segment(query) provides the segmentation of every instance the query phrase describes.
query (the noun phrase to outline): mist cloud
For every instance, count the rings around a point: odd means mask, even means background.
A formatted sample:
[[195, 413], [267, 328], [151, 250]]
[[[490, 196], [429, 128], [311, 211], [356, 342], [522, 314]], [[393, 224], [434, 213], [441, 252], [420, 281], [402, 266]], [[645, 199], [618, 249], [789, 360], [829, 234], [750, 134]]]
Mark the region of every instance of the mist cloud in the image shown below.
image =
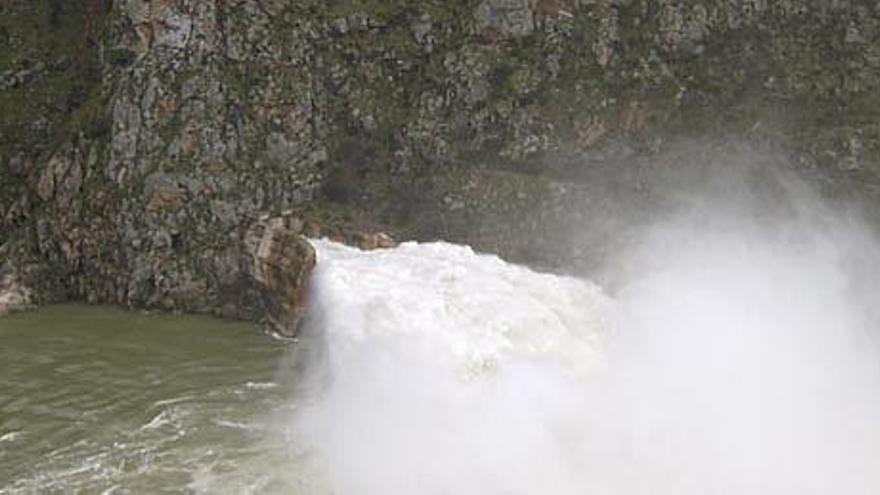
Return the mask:
[[408, 245], [389, 251], [365, 253], [321, 242], [312, 337], [303, 347], [312, 351], [309, 393], [289, 426], [306, 454], [308, 468], [337, 493], [424, 493], [771, 494], [880, 493], [880, 370], [877, 350], [878, 242], [853, 212], [828, 205], [778, 157], [747, 151], [713, 154], [690, 150], [659, 160], [649, 174], [653, 208], [624, 223], [634, 227], [595, 276], [610, 288], [605, 294], [591, 282], [537, 273], [448, 244]]

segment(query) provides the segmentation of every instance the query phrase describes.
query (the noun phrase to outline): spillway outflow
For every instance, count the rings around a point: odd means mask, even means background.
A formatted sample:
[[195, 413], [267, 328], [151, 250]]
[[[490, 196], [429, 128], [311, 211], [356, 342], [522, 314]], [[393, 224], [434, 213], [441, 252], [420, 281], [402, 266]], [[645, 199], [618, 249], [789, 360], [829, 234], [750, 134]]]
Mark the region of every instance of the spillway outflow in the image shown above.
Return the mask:
[[318, 398], [295, 418], [300, 441], [312, 448], [318, 467], [339, 493], [459, 493], [463, 490], [486, 493], [536, 493], [545, 489], [558, 492], [575, 477], [577, 465], [557, 460], [566, 458], [568, 436], [574, 424], [581, 381], [602, 362], [598, 352], [605, 327], [602, 321], [607, 301], [596, 286], [575, 279], [535, 273], [493, 257], [474, 254], [469, 248], [447, 244], [405, 244], [393, 250], [364, 252], [327, 242], [318, 242], [319, 265], [314, 278], [315, 326], [325, 350], [307, 369], [318, 370]]
[[641, 272], [611, 298], [590, 281], [534, 272], [457, 245], [406, 243], [395, 249], [364, 252], [327, 241], [316, 241], [320, 261], [314, 276], [313, 309], [302, 346], [309, 371], [299, 394], [298, 409], [285, 424], [308, 472], [325, 490], [343, 494], [761, 494], [880, 493], [880, 382], [869, 319], [839, 263], [841, 253], [820, 243], [780, 246], [756, 236], [722, 234], [701, 234], [662, 252], [662, 268], [640, 265]]

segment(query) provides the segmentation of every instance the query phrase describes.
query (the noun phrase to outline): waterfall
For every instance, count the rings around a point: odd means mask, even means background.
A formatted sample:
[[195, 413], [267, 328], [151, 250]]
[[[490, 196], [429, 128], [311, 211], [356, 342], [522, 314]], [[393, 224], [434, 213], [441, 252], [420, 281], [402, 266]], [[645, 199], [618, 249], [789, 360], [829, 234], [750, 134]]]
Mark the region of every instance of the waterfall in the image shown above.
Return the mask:
[[316, 241], [319, 259], [312, 295], [313, 309], [300, 350], [306, 361], [298, 408], [284, 424], [308, 471], [329, 492], [347, 494], [640, 494], [763, 493], [770, 494], [879, 493], [880, 489], [880, 374], [864, 301], [853, 295], [852, 275], [843, 264], [849, 254], [836, 234], [777, 236], [722, 223], [711, 226], [661, 226], [631, 259], [637, 273], [611, 296], [590, 281], [536, 272], [453, 243], [406, 243], [396, 248], [365, 252], [324, 240]]

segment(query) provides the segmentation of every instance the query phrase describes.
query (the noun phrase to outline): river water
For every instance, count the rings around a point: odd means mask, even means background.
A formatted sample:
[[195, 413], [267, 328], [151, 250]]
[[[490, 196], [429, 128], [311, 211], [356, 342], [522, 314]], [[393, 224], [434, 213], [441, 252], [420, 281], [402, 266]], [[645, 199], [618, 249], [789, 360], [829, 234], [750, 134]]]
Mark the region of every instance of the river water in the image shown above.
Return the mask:
[[880, 494], [880, 362], [876, 341], [876, 278], [869, 274], [875, 249], [859, 237], [847, 248], [844, 234], [813, 236], [741, 233], [724, 224], [716, 231], [704, 224], [692, 232], [666, 226], [647, 252], [661, 263], [632, 261], [636, 275], [612, 296], [590, 281], [536, 272], [457, 245], [407, 243], [393, 249], [364, 252], [327, 241], [315, 241], [318, 253], [309, 313], [298, 343], [278, 342], [252, 326], [197, 317], [151, 316], [107, 308], [60, 306], [0, 319], [0, 493], [284, 493], [361, 495], [450, 494], [774, 494]]
[[280, 482], [286, 471], [273, 469], [287, 454], [286, 446], [266, 434], [272, 412], [292, 407], [282, 383], [284, 356], [288, 346], [265, 336], [254, 326], [199, 317], [151, 316], [104, 307], [57, 306], [0, 320], [0, 493], [150, 493], [191, 491], [239, 493], [269, 491], [275, 482], [294, 487], [291, 478]]

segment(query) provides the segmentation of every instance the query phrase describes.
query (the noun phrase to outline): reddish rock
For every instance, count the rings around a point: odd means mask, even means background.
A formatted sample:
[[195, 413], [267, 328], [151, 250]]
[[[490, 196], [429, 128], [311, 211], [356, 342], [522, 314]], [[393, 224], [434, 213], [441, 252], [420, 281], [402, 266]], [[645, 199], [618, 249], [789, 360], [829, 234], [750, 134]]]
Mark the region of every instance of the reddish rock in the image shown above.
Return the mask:
[[304, 223], [299, 218], [291, 216], [282, 216], [262, 219], [249, 229], [246, 240], [252, 263], [249, 268], [251, 276], [258, 286], [265, 312], [265, 320], [274, 331], [286, 336], [292, 336], [296, 334], [299, 323], [306, 309], [309, 279], [316, 262], [315, 250], [302, 234]]

